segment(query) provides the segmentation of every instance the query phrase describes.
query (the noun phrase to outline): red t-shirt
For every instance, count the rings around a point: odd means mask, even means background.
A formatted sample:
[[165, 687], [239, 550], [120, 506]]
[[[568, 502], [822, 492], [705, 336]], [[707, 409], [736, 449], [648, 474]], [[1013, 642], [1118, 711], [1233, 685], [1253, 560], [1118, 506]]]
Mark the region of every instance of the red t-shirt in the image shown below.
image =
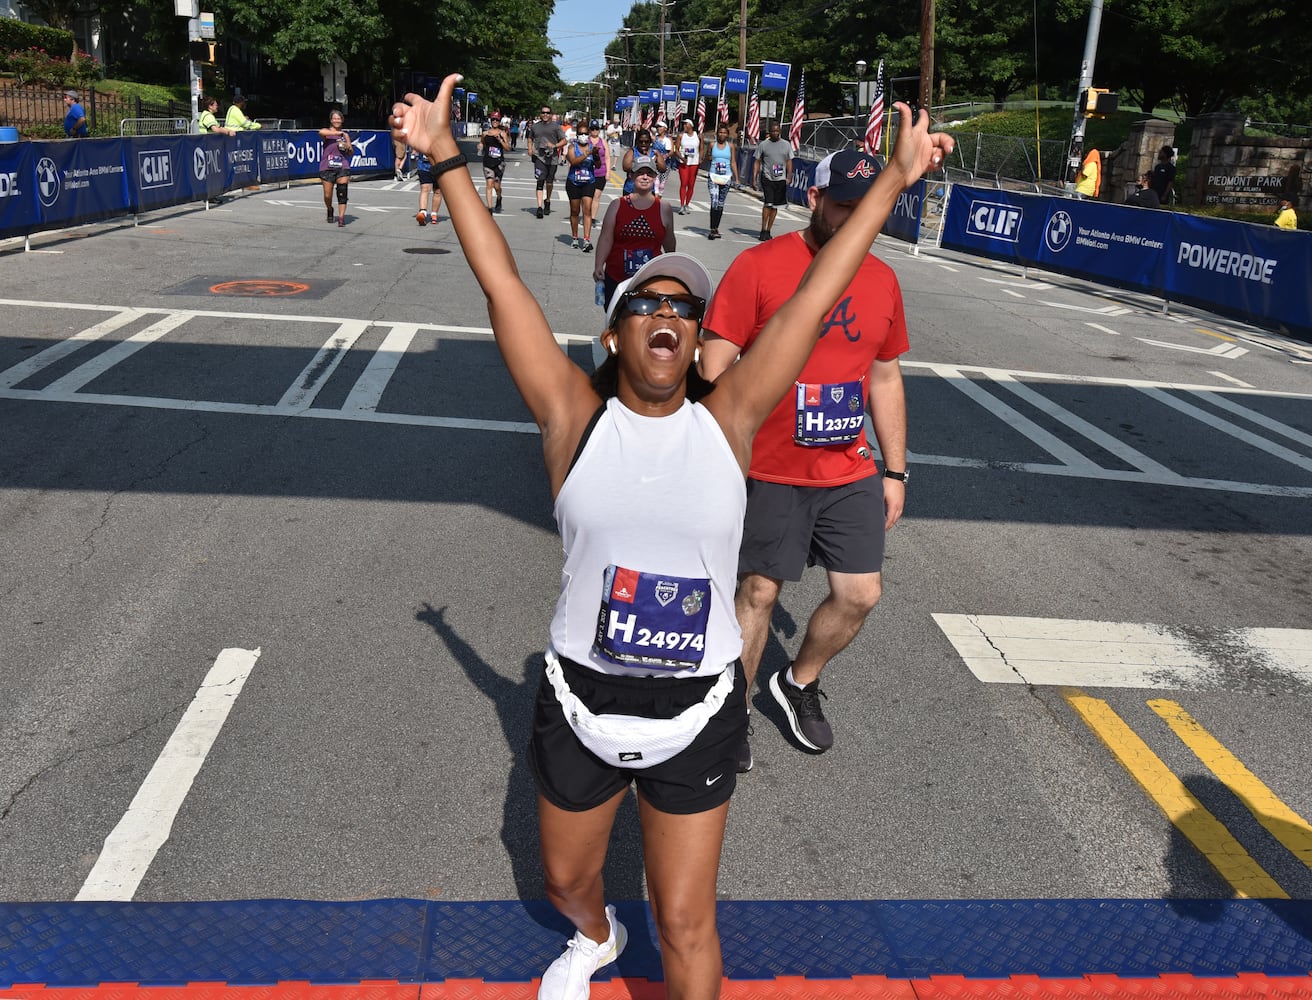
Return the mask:
[[[801, 486], [836, 486], [876, 474], [863, 425], [851, 441], [819, 445], [796, 444], [794, 438], [818, 413], [805, 410], [832, 390], [838, 403], [839, 386], [847, 383], [848, 393], [826, 416], [858, 423], [853, 383], [860, 382], [860, 398], [868, 406], [870, 369], [875, 361], [891, 361], [909, 349], [900, 285], [890, 267], [870, 254], [823, 324], [820, 339], [799, 376], [798, 383], [772, 411], [755, 438], [749, 475], [758, 480]], [[770, 316], [791, 296], [814, 255], [799, 231], [762, 243], [739, 254], [720, 281], [702, 327], [736, 345], [742, 352], [748, 350]]]

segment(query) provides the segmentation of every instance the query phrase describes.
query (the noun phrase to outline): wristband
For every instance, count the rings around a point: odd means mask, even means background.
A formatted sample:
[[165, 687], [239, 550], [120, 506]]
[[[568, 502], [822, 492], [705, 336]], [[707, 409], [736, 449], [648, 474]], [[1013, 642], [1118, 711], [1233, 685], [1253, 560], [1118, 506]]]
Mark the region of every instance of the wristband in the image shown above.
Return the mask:
[[432, 165], [430, 172], [434, 181], [444, 173], [463, 166], [467, 163], [467, 159], [463, 153], [459, 153], [455, 156]]

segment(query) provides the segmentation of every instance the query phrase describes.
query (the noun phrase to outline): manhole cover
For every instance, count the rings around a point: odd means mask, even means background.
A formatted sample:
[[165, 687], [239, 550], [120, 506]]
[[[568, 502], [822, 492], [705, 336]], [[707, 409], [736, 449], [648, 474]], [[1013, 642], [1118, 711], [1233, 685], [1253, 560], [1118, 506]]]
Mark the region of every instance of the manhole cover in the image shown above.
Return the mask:
[[209, 290], [211, 294], [220, 295], [260, 297], [275, 297], [300, 295], [310, 290], [310, 285], [303, 282], [280, 280], [237, 280], [223, 282], [210, 286]]
[[447, 249], [436, 247], [410, 247], [408, 248], [403, 248], [403, 252], [411, 254], [438, 255], [449, 254], [451, 251]]
[[240, 297], [298, 297], [308, 299], [320, 299], [342, 284], [344, 279], [309, 278], [301, 280], [210, 275], [196, 277], [164, 290], [164, 294], [177, 295]]

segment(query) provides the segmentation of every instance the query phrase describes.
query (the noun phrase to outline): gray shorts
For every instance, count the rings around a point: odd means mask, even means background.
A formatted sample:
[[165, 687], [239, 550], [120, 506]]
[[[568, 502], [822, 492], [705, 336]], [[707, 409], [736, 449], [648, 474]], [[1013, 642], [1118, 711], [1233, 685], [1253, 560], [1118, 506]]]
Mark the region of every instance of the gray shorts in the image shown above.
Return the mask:
[[832, 487], [804, 487], [747, 479], [747, 508], [739, 561], [739, 575], [751, 573], [785, 581], [800, 581], [805, 567], [818, 565], [829, 571], [853, 574], [881, 572], [885, 545], [883, 483], [878, 474], [848, 484]]

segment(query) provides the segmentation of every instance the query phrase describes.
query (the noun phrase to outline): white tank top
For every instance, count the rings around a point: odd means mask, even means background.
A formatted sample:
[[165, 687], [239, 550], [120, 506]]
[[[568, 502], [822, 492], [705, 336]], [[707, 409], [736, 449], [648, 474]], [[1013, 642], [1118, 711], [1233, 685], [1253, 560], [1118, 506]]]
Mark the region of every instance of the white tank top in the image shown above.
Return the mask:
[[690, 135], [682, 131], [679, 136], [680, 150], [686, 166], [699, 163], [699, 157], [701, 141], [700, 136], [695, 133]]
[[746, 500], [744, 475], [716, 420], [703, 406], [685, 401], [679, 410], [665, 417], [644, 417], [629, 410], [616, 398], [609, 399], [556, 499], [555, 514], [564, 550], [561, 592], [551, 626], [551, 644], [556, 653], [603, 673], [634, 676], [716, 676], [739, 657], [743, 645], [734, 610], [734, 595]]

